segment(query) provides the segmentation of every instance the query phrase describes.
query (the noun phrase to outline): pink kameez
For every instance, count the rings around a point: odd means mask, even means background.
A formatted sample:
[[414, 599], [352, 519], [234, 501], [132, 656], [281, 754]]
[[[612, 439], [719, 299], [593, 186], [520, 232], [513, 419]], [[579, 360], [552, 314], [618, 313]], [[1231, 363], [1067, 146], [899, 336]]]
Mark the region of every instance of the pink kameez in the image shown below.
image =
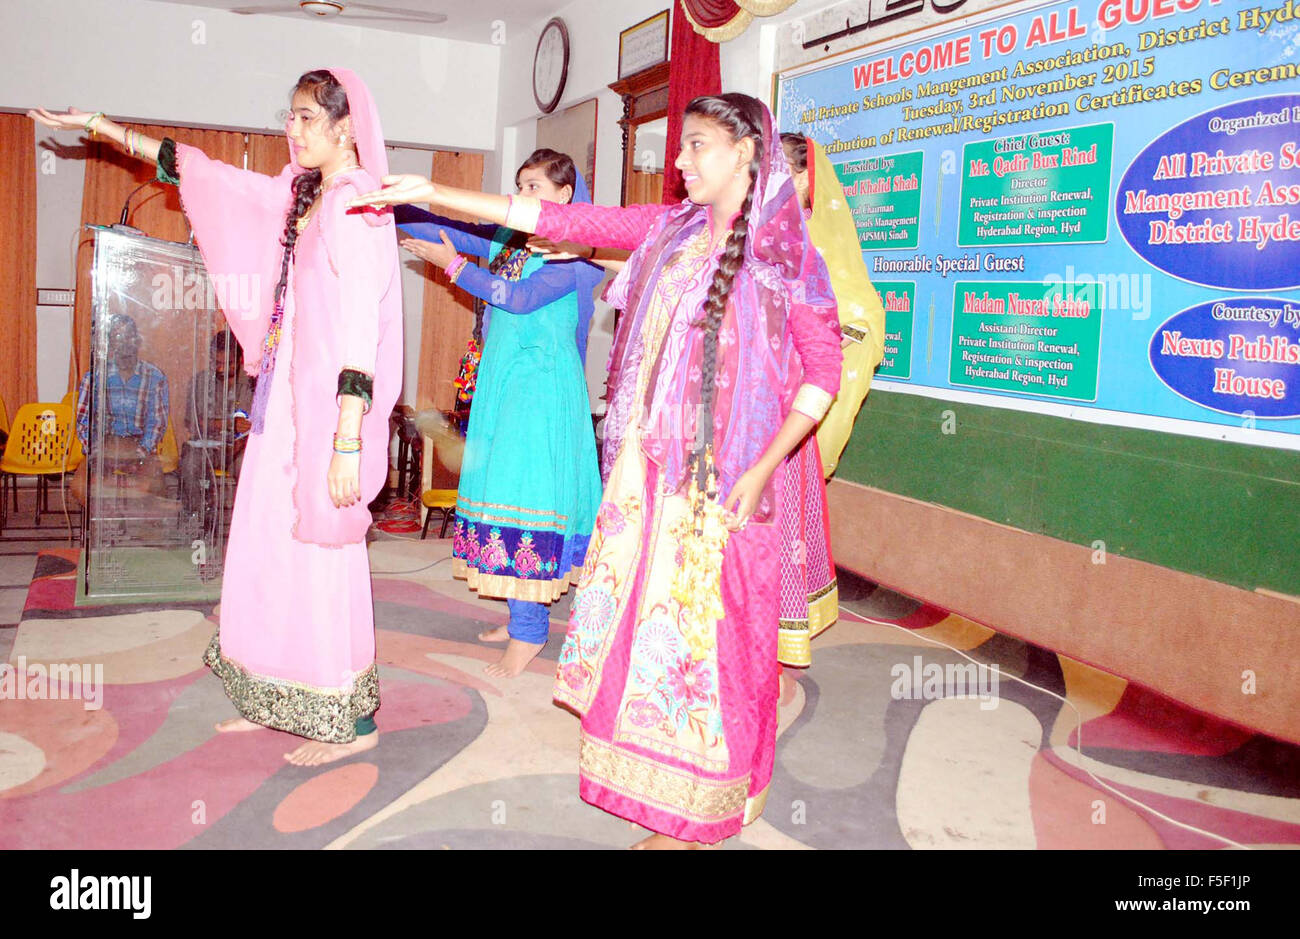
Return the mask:
[[[665, 480], [665, 467], [646, 456], [646, 415], [638, 404], [623, 425], [608, 429], [606, 459], [613, 460], [559, 663], [555, 699], [581, 715], [580, 794], [585, 801], [652, 830], [685, 841], [713, 843], [733, 835], [762, 812], [774, 761], [779, 671], [777, 656], [783, 466], [779, 468], [750, 524], [739, 532], [726, 533], [716, 502], [707, 515], [703, 542], [722, 558], [714, 576], [683, 577], [691, 547], [692, 508], [686, 491]], [[687, 361], [700, 332], [695, 327], [721, 252], [708, 253], [709, 231], [702, 211], [693, 237], [690, 223], [653, 284], [638, 331], [616, 339], [615, 360], [634, 363], [613, 377], [638, 403], [649, 397], [655, 374], [673, 371], [664, 362]], [[838, 388], [840, 348], [834, 301], [828, 295], [791, 298], [775, 358], [792, 351], [783, 408], [755, 431], [768, 442], [779, 428], [801, 383], [822, 389], [828, 400]], [[650, 244], [663, 232], [663, 215], [678, 206], [632, 206], [625, 209], [544, 205], [537, 232], [549, 238], [624, 249]], [[730, 301], [719, 332], [720, 356], [738, 356], [737, 337], [746, 334], [736, 317], [754, 315]], [[611, 288], [609, 302], [622, 306], [646, 251], [642, 248]], [[822, 263], [811, 250], [808, 264]], [[685, 413], [695, 402], [681, 401]]]
[[[371, 522], [367, 506], [387, 480], [388, 419], [400, 391], [403, 364], [400, 280], [391, 212], [348, 210], [347, 201], [376, 188], [387, 167], [374, 103], [355, 74], [332, 69], [347, 92], [362, 167], [334, 177], [296, 243], [285, 294], [274, 371], [259, 380], [271, 382], [262, 432], [250, 436], [237, 489], [225, 564], [219, 631], [204, 655], [242, 715], [254, 722], [317, 740], [342, 743], [355, 739], [355, 722], [373, 713], [379, 703], [370, 572], [365, 536]], [[176, 147], [182, 199], [228, 321], [244, 351], [250, 374], [258, 372], [280, 269], [280, 240], [290, 202], [292, 175], [302, 171], [294, 160], [275, 178], [214, 162], [192, 147]], [[327, 480], [339, 410], [336, 396], [339, 374], [344, 368], [373, 375], [372, 403], [361, 423], [360, 501], [340, 509], [330, 501]]]

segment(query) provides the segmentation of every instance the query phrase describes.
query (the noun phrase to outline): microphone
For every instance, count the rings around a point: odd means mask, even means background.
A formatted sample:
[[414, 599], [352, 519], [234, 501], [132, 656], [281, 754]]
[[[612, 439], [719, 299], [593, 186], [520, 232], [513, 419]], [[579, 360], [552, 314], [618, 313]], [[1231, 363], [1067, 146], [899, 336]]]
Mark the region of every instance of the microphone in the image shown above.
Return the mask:
[[130, 212], [131, 201], [136, 194], [141, 190], [153, 184], [156, 180], [151, 179], [143, 183], [131, 192], [126, 199], [118, 222], [115, 228], [124, 229], [134, 232], [141, 231], [127, 224]]

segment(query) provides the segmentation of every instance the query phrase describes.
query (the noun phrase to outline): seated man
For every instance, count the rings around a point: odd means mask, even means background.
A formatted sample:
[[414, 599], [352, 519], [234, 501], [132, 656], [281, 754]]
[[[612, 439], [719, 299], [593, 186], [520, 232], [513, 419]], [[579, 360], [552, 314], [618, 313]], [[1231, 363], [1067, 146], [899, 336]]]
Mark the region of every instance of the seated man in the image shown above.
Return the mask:
[[102, 414], [103, 425], [99, 442], [90, 440], [90, 417], [95, 408], [95, 384], [88, 370], [81, 380], [77, 399], [76, 432], [88, 459], [69, 481], [69, 491], [81, 502], [85, 502], [87, 470], [95, 461], [91, 453], [95, 443], [102, 442], [103, 452], [98, 454], [106, 482], [110, 474], [120, 489], [159, 494], [163, 493], [163, 474], [157, 451], [168, 426], [169, 399], [167, 378], [159, 368], [139, 358], [141, 339], [135, 321], [125, 314], [115, 314], [108, 323], [107, 373], [102, 383], [107, 399]]
[[186, 511], [193, 515], [203, 509], [203, 485], [218, 469], [237, 475], [246, 443], [250, 423], [247, 416], [252, 404], [252, 385], [242, 366], [242, 353], [229, 331], [225, 328], [211, 336], [208, 368], [197, 372], [192, 380], [184, 418], [190, 436], [184, 445], [181, 457], [181, 498]]

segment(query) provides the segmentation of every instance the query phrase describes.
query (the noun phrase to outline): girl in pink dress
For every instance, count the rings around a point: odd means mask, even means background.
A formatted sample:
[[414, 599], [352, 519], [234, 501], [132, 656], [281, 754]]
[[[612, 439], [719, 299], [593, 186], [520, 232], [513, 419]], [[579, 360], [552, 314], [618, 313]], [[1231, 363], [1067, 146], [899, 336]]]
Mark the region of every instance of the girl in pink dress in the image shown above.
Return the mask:
[[418, 177], [389, 177], [384, 190], [362, 197], [363, 203], [427, 202], [484, 217], [556, 241], [635, 250], [606, 297], [626, 313], [615, 344], [605, 450], [608, 478], [559, 665], [555, 699], [581, 715], [580, 792], [582, 799], [652, 830], [637, 847], [687, 847], [731, 837], [761, 812], [772, 770], [777, 719], [780, 526], [779, 489], [786, 457], [813, 429], [838, 389], [841, 361], [839, 324], [825, 266], [811, 245], [769, 111], [748, 95], [697, 98], [687, 107], [679, 159], [689, 198], [678, 205], [617, 208], [564, 205], [451, 190]]
[[373, 100], [363, 82], [348, 70], [306, 72], [294, 89], [288, 126], [289, 164], [274, 178], [213, 161], [193, 147], [143, 137], [97, 114], [33, 112], [47, 126], [93, 130], [158, 163], [160, 179], [179, 184], [182, 202], [228, 323], [244, 351], [247, 371], [257, 377], [250, 436], [237, 489], [225, 563], [219, 628], [204, 656], [241, 716], [216, 725], [223, 732], [276, 728], [309, 739], [285, 757], [299, 766], [323, 763], [372, 747], [377, 740], [373, 715], [379, 703], [370, 576], [365, 538], [371, 520], [367, 507], [387, 477], [388, 420], [402, 380], [402, 326], [397, 244], [390, 211], [349, 209], [349, 199], [372, 188], [388, 170], [383, 137]]

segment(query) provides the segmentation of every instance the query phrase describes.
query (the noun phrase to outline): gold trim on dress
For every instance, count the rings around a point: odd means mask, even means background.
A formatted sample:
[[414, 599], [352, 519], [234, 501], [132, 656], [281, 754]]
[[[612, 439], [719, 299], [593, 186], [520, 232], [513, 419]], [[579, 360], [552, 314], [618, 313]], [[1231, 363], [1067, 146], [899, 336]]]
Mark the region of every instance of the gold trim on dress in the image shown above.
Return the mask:
[[468, 565], [462, 558], [453, 558], [453, 577], [467, 580], [468, 586], [482, 596], [515, 599], [531, 602], [550, 603], [566, 593], [571, 585], [576, 585], [581, 573], [581, 568], [572, 566], [568, 572], [553, 579], [539, 580], [522, 579], [504, 575], [485, 573]]
[[356, 740], [355, 723], [357, 719], [373, 714], [379, 706], [378, 672], [374, 664], [356, 675], [350, 686], [337, 689], [319, 687], [253, 673], [237, 662], [221, 654], [218, 632], [212, 637], [202, 659], [222, 681], [227, 695], [243, 717], [251, 722], [318, 741], [334, 743], [348, 743]]
[[568, 515], [549, 510], [535, 510], [507, 504], [500, 504], [480, 502], [458, 495], [458, 502], [462, 503], [467, 506], [482, 509], [499, 509], [524, 515], [547, 517], [553, 517], [567, 522]]
[[507, 211], [504, 227], [535, 234], [540, 216], [541, 204], [539, 199], [529, 196], [511, 195]]
[[837, 581], [833, 581], [827, 587], [811, 596], [809, 600], [809, 619], [808, 626], [810, 639], [815, 637], [838, 621], [838, 614], [839, 610]]
[[581, 739], [579, 764], [582, 777], [620, 794], [699, 824], [718, 823], [745, 813], [750, 774], [731, 780], [712, 780], [615, 748], [583, 731]]
[[820, 421], [825, 415], [829, 409], [834, 397], [824, 389], [809, 383], [804, 383], [799, 388], [792, 405], [792, 409], [800, 412], [816, 421]]
[[838, 589], [836, 579], [829, 584], [809, 595], [808, 606], [808, 619], [780, 619], [778, 635], [778, 661], [783, 665], [794, 667], [808, 667], [811, 663], [810, 641], [838, 621]]
[[750, 825], [759, 818], [764, 810], [770, 790], [770, 783], [756, 795], [746, 799], [742, 825]]
[[797, 631], [790, 631], [783, 629], [778, 633], [778, 653], [777, 657], [780, 664], [795, 667], [808, 667], [811, 663], [811, 653], [806, 630]]

